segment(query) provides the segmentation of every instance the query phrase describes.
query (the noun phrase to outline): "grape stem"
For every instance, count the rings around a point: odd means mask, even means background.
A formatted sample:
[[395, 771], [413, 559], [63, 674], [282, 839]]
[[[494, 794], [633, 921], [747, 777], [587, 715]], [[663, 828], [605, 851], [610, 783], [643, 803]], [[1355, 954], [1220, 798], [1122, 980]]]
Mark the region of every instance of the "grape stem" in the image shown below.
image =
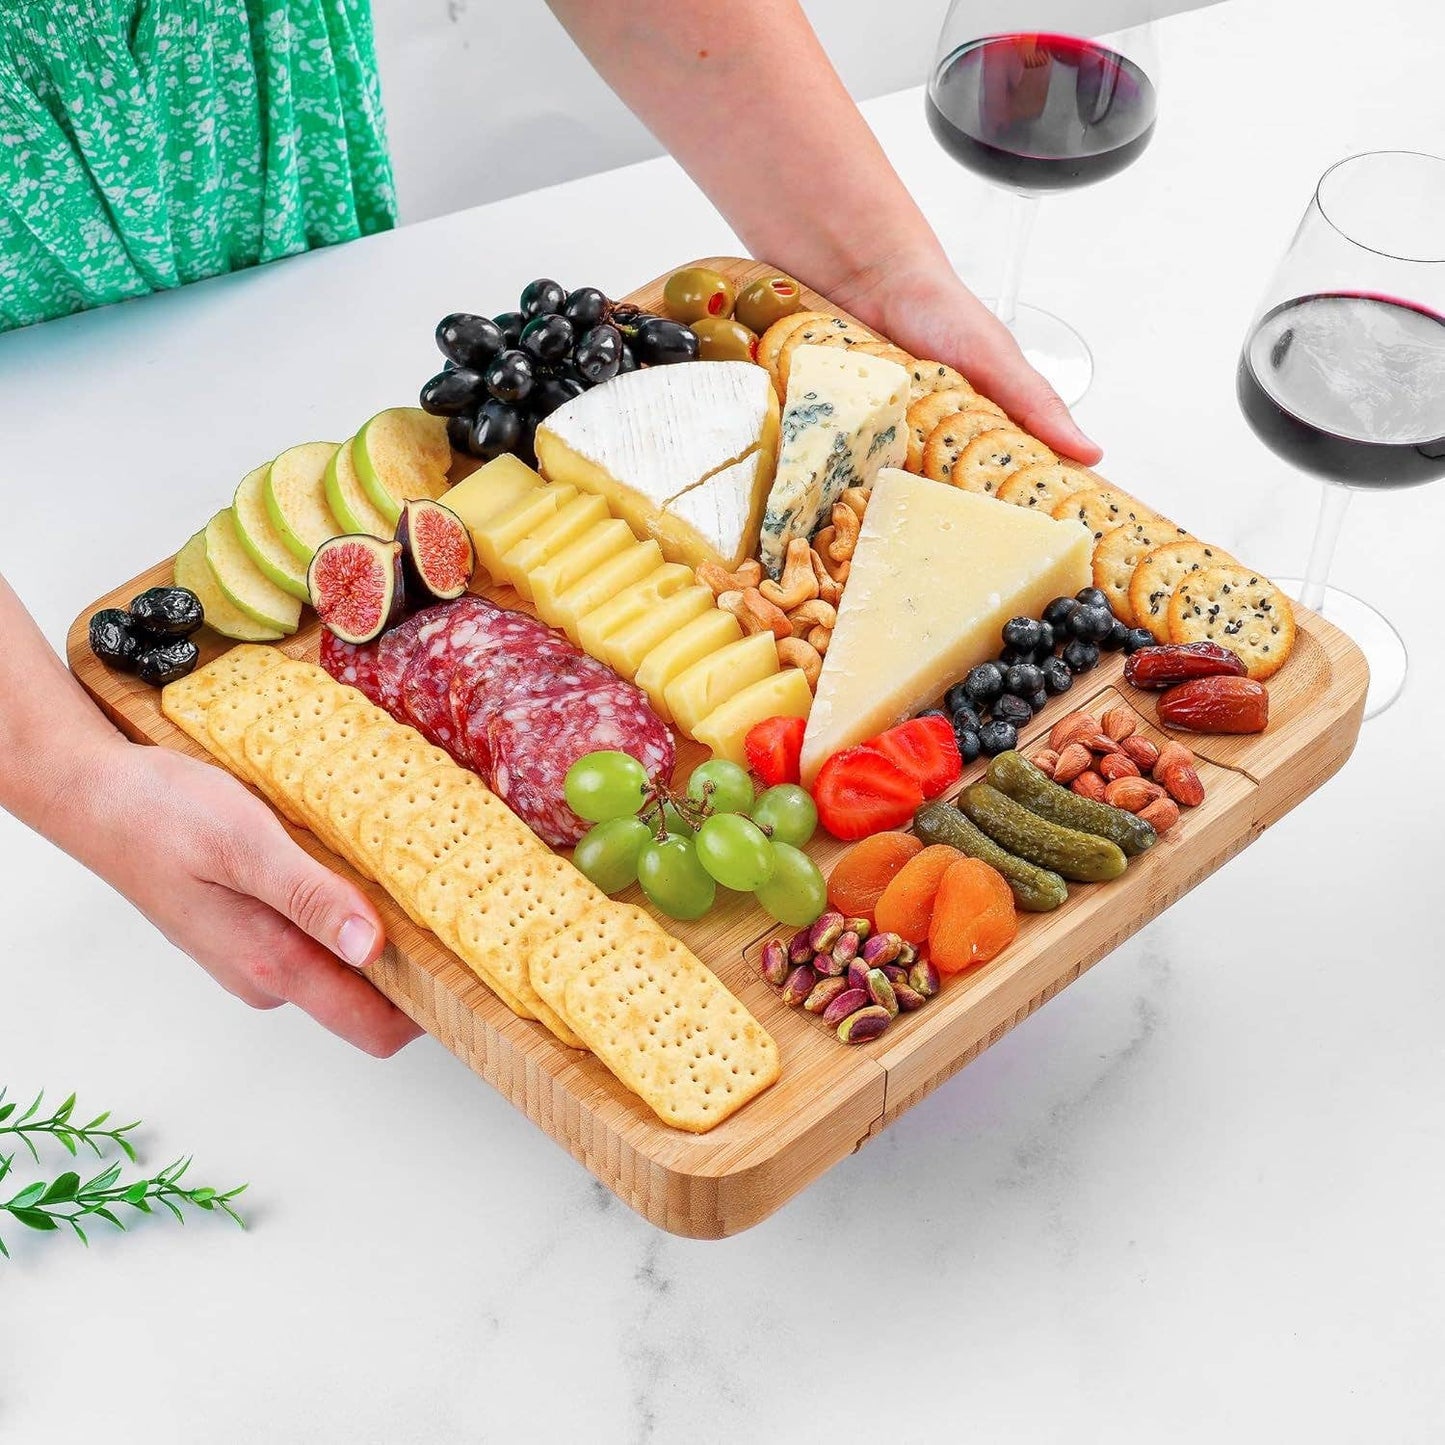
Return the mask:
[[[637, 815], [653, 832], [656, 841], [665, 842], [670, 836], [666, 821], [666, 808], [670, 805], [689, 827], [696, 833], [714, 812], [712, 800], [717, 786], [710, 778], [703, 782], [701, 799], [693, 799], [684, 793], [675, 792], [665, 784], [660, 783], [648, 789]], [[768, 825], [756, 823], [760, 830], [771, 840], [773, 829]]]

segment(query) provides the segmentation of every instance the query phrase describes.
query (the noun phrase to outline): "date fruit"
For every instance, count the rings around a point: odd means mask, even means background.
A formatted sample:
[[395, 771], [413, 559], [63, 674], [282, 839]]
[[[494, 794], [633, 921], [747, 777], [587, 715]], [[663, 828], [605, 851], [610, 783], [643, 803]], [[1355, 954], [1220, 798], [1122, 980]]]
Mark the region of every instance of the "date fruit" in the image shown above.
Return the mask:
[[1200, 641], [1191, 643], [1150, 647], [1130, 655], [1125, 663], [1124, 676], [1127, 682], [1140, 689], [1162, 690], [1177, 684], [1195, 679], [1218, 676], [1244, 676], [1246, 666], [1234, 653], [1214, 642]]
[[1261, 684], [1246, 677], [1216, 675], [1182, 683], [1166, 691], [1157, 703], [1159, 720], [1164, 725], [1208, 734], [1251, 734], [1263, 732], [1267, 726], [1269, 714], [1269, 694]]

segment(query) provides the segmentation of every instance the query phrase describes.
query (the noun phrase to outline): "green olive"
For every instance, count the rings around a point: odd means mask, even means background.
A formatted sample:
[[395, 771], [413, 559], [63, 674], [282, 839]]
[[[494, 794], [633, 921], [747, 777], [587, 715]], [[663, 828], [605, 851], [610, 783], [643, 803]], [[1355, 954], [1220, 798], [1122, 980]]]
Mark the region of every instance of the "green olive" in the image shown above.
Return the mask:
[[732, 315], [736, 294], [735, 284], [718, 272], [702, 267], [691, 267], [672, 273], [665, 282], [664, 299], [667, 313], [671, 318], [687, 324], [705, 318], [726, 318]]
[[733, 313], [739, 321], [760, 335], [778, 320], [799, 310], [801, 305], [801, 292], [797, 281], [783, 275], [773, 275], [753, 281], [737, 298]]
[[699, 340], [699, 359], [707, 361], [728, 360], [755, 361], [758, 339], [756, 334], [736, 320], [722, 317], [705, 317], [694, 322], [691, 328]]

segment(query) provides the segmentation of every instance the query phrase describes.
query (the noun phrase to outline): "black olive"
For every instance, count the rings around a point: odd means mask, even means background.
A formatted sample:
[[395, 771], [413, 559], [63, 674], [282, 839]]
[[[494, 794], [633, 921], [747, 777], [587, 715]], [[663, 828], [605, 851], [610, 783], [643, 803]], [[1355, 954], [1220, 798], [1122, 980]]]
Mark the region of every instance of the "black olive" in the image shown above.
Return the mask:
[[490, 364], [485, 374], [485, 381], [492, 398], [504, 404], [514, 404], [525, 400], [532, 389], [535, 376], [533, 360], [529, 354], [519, 349], [510, 349], [499, 356]]
[[456, 416], [473, 411], [485, 395], [486, 384], [481, 373], [466, 367], [458, 367], [438, 373], [423, 386], [419, 398], [422, 409], [434, 416]]
[[146, 633], [163, 638], [188, 637], [199, 629], [205, 620], [202, 605], [194, 593], [184, 587], [154, 587], [136, 597], [130, 604], [130, 615], [133, 623]]
[[521, 292], [519, 309], [524, 318], [530, 319], [538, 316], [560, 313], [568, 293], [556, 281], [546, 278], [540, 278], [529, 283]]
[[436, 338], [439, 349], [448, 360], [456, 365], [479, 371], [508, 345], [501, 327], [494, 321], [486, 317], [464, 313], [455, 313], [444, 318], [437, 327]]
[[504, 347], [510, 348], [518, 346], [522, 329], [529, 318], [525, 316], [518, 310], [499, 314], [492, 319], [502, 335]]
[[668, 318], [650, 317], [639, 324], [634, 347], [639, 360], [648, 365], [663, 365], [696, 360], [699, 352], [699, 339], [690, 327]]
[[618, 374], [621, 363], [623, 347], [621, 334], [613, 325], [603, 322], [588, 329], [577, 343], [574, 354], [574, 362], [581, 375], [591, 384], [598, 384], [609, 380]]
[[611, 304], [604, 293], [596, 287], [581, 287], [568, 294], [561, 311], [572, 323], [579, 333], [583, 332], [597, 325], [606, 319]]
[[575, 337], [573, 326], [563, 315], [549, 314], [535, 317], [527, 323], [522, 332], [521, 347], [540, 361], [550, 364], [560, 362], [571, 350]]
[[164, 686], [190, 674], [199, 662], [199, 653], [195, 643], [188, 638], [175, 638], [145, 649], [140, 656], [138, 674], [143, 681], [156, 686]]
[[107, 666], [121, 671], [132, 672], [137, 669], [142, 649], [142, 642], [128, 613], [115, 607], [94, 613], [89, 623], [89, 644], [94, 655]]
[[522, 427], [520, 414], [515, 407], [493, 398], [484, 403], [477, 413], [471, 429], [469, 448], [473, 455], [487, 460], [514, 449], [520, 437]]

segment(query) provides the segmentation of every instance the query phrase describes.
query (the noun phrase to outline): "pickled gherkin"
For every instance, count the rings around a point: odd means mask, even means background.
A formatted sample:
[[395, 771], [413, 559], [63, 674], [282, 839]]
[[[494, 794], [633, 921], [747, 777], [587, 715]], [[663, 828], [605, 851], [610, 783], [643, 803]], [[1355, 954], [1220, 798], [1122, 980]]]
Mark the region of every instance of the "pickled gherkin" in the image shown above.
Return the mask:
[[1008, 851], [1043, 868], [1051, 869], [1068, 879], [1087, 882], [1106, 881], [1123, 875], [1128, 863], [1122, 850], [1109, 840], [1050, 822], [1034, 813], [984, 781], [967, 788], [960, 799], [960, 808], [974, 823]]
[[1116, 844], [1128, 857], [1138, 856], [1157, 842], [1158, 834], [1148, 822], [1122, 809], [1079, 795], [1053, 782], [1032, 763], [1014, 750], [999, 754], [990, 762], [987, 775], [987, 782], [1040, 817], [1064, 827], [1105, 838]]
[[1001, 847], [951, 804], [940, 801], [924, 807], [915, 815], [914, 826], [916, 834], [928, 844], [947, 844], [995, 869], [1008, 883], [1019, 908], [1031, 912], [1049, 912], [1068, 899], [1067, 885], [1058, 874], [1025, 861]]

